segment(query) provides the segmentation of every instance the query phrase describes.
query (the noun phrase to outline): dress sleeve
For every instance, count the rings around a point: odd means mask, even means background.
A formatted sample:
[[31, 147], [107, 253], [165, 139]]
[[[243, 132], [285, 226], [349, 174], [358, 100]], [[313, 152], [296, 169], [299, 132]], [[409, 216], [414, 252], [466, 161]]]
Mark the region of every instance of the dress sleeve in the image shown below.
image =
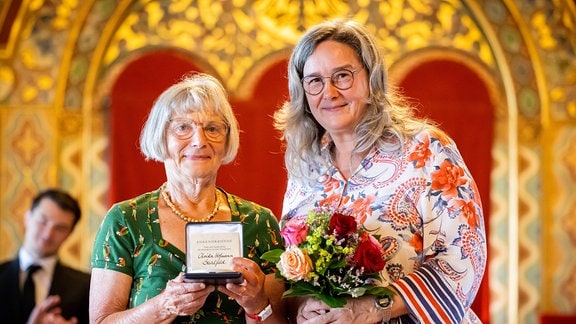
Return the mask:
[[426, 180], [426, 192], [417, 203], [417, 208], [423, 222], [422, 241], [422, 261], [415, 271], [400, 278], [391, 284], [399, 291], [411, 313], [420, 323], [460, 323], [465, 316], [477, 293], [485, 270], [487, 256], [486, 249], [486, 238], [482, 207], [477, 187], [458, 150], [452, 140], [443, 134], [433, 133], [424, 133], [416, 138], [416, 145], [412, 146], [409, 155], [416, 168], [421, 168]]
[[135, 242], [132, 234], [131, 227], [124, 216], [125, 212], [118, 203], [109, 210], [104, 218], [96, 235], [92, 253], [91, 266], [95, 268], [111, 269], [117, 271], [133, 276], [132, 256], [136, 248]]

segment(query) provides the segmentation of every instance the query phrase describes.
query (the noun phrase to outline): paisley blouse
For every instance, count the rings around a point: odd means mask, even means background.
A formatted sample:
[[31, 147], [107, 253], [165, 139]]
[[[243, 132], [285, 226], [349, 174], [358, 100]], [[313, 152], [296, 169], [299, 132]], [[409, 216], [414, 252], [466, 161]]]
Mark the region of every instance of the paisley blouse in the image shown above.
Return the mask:
[[347, 181], [331, 162], [327, 143], [322, 154], [330, 166], [313, 185], [305, 185], [289, 179], [284, 201], [281, 224], [291, 221], [301, 221], [311, 209], [327, 206], [335, 211], [343, 211], [355, 217], [358, 223], [375, 232], [384, 248], [386, 265], [381, 274], [385, 285], [394, 285], [411, 313], [398, 319], [403, 323], [447, 323], [480, 322], [470, 307], [481, 283], [487, 259], [485, 229], [481, 203], [477, 187], [454, 142], [444, 134], [423, 130], [399, 149], [391, 151], [380, 148], [373, 148]]

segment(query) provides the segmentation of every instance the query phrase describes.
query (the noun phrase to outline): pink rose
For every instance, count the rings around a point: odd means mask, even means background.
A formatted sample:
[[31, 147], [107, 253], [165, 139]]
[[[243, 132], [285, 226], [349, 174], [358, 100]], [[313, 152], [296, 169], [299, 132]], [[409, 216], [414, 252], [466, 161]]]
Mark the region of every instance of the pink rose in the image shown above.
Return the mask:
[[277, 267], [282, 275], [284, 277], [289, 280], [296, 281], [303, 280], [307, 280], [309, 272], [313, 269], [311, 260], [307, 253], [296, 246], [290, 245], [280, 256], [280, 260], [277, 265]]
[[353, 255], [353, 259], [356, 263], [358, 268], [364, 267], [365, 273], [373, 273], [381, 271], [385, 266], [385, 262], [383, 258], [384, 250], [379, 242], [372, 236], [365, 232], [363, 232], [361, 236], [360, 241], [357, 247], [355, 254]]
[[334, 233], [337, 239], [341, 239], [348, 236], [356, 231], [357, 227], [357, 223], [354, 217], [348, 215], [344, 215], [340, 213], [336, 213], [331, 216], [329, 226], [330, 233]]
[[286, 245], [298, 245], [306, 239], [307, 234], [308, 230], [308, 226], [304, 220], [298, 220], [287, 222], [280, 232], [285, 241]]

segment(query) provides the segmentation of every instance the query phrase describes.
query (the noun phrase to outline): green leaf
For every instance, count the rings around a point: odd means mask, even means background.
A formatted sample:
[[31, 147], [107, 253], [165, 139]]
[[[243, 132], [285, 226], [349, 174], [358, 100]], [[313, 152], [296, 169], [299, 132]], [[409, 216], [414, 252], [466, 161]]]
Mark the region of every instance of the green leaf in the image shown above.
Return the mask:
[[329, 266], [329, 268], [343, 268], [347, 266], [345, 257], [339, 260], [335, 259]]
[[296, 282], [291, 285], [290, 289], [287, 290], [284, 294], [288, 296], [300, 296], [313, 295], [317, 293], [318, 288], [306, 282]]
[[316, 294], [315, 297], [321, 300], [329, 306], [333, 308], [340, 308], [346, 305], [346, 299], [344, 298], [331, 296], [319, 294]]
[[260, 258], [267, 261], [272, 262], [276, 264], [280, 261], [280, 257], [284, 250], [280, 249], [275, 249], [266, 252], [262, 254]]
[[282, 296], [283, 298], [288, 297], [307, 296], [312, 296], [316, 295], [316, 292], [313, 290], [308, 290], [292, 289], [292, 288], [285, 291]]
[[305, 287], [299, 286], [301, 287], [293, 287], [287, 290], [283, 293], [283, 297], [309, 296], [313, 296], [318, 299], [322, 301], [332, 308], [338, 308], [342, 307], [346, 305], [346, 299], [342, 297], [336, 297], [322, 294], [318, 293], [315, 289], [311, 289], [310, 287]]
[[375, 286], [366, 286], [366, 294], [378, 296], [382, 296], [386, 295], [391, 297], [395, 295], [395, 294], [391, 289], [387, 287]]

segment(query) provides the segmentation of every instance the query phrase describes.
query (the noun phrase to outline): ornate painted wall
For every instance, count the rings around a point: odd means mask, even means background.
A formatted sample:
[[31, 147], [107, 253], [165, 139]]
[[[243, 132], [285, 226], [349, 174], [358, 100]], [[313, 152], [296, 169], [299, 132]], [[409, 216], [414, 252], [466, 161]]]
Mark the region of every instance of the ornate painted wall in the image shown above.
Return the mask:
[[[105, 199], [108, 185], [107, 150], [110, 141], [106, 128], [106, 106], [102, 101], [116, 72], [136, 53], [167, 47], [190, 52], [216, 72], [232, 95], [242, 96], [251, 74], [279, 55], [286, 56], [305, 28], [327, 18], [348, 16], [364, 23], [378, 36], [393, 72], [394, 64], [414, 52], [431, 48], [448, 48], [462, 51], [484, 66], [500, 94], [496, 112], [491, 193], [490, 240], [491, 323], [537, 323], [541, 313], [576, 314], [576, 163], [576, 8], [573, 0], [413, 0], [348, 2], [343, 0], [301, 1], [273, 0], [229, 1], [179, 0], [172, 1], [136, 0], [88, 0], [82, 1], [4, 0], [0, 5], [4, 36], [0, 45], [0, 250], [0, 260], [12, 257], [22, 240], [22, 218], [33, 194], [40, 188], [57, 185], [67, 189], [80, 198], [85, 216], [62, 252], [63, 261], [88, 270], [92, 239], [110, 203]], [[14, 6], [17, 10], [14, 21], [7, 21]]]

